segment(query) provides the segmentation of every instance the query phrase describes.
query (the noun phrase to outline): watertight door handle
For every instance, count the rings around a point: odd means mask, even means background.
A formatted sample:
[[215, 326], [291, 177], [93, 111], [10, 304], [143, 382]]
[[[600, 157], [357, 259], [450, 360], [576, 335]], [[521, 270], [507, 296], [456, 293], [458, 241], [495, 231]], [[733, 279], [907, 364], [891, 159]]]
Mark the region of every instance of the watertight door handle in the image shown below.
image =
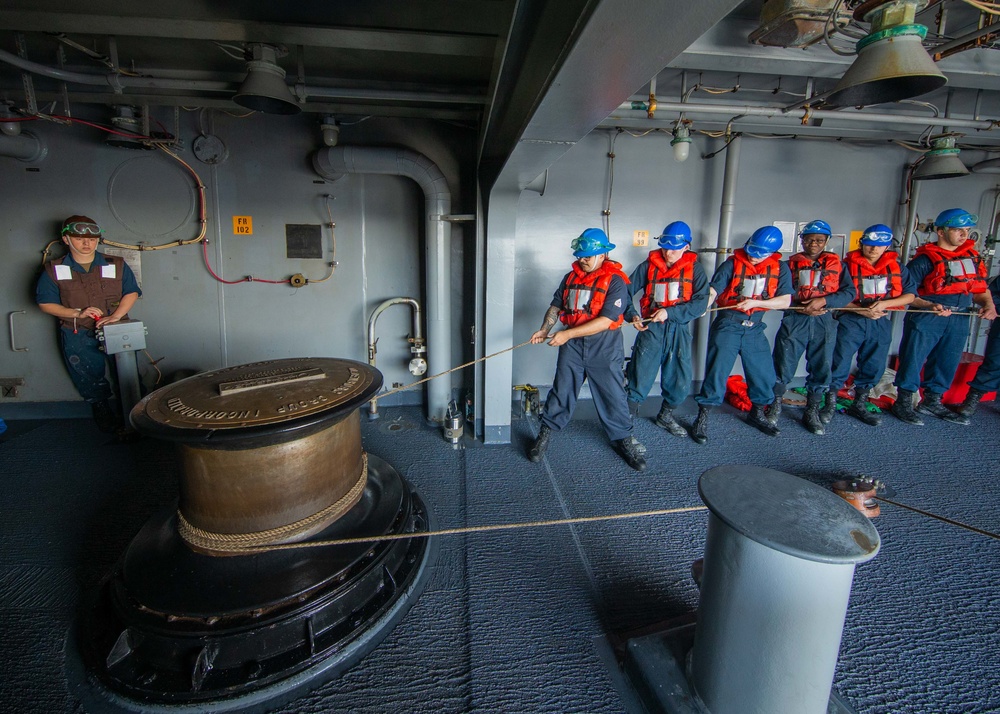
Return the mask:
[[20, 314], [26, 314], [25, 310], [9, 312], [9, 327], [11, 346], [12, 351], [19, 352], [24, 352], [28, 351], [28, 347], [22, 347], [20, 348], [16, 346], [14, 323], [14, 316]]

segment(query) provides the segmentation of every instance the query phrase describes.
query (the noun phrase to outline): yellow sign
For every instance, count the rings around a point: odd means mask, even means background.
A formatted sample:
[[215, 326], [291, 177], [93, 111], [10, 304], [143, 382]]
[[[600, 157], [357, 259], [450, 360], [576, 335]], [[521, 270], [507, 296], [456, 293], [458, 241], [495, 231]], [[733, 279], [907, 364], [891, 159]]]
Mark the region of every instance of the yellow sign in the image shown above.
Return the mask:
[[648, 246], [649, 240], [649, 231], [635, 230], [633, 238], [633, 247], [644, 247]]
[[233, 216], [233, 233], [237, 235], [253, 235], [252, 220], [252, 216]]
[[850, 233], [849, 245], [847, 249], [849, 251], [857, 250], [860, 249], [860, 240], [863, 234], [863, 231], [852, 230]]

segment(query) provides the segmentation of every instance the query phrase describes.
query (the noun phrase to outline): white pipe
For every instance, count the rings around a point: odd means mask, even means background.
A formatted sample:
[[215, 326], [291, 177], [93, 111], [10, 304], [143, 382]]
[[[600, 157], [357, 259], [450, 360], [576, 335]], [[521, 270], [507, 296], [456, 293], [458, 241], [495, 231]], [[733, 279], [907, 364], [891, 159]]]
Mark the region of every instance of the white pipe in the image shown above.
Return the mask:
[[[375, 328], [377, 319], [382, 312], [393, 305], [400, 304], [408, 304], [412, 309], [412, 338], [414, 346], [423, 347], [423, 339], [421, 315], [421, 308], [417, 299], [402, 297], [396, 297], [385, 301], [378, 305], [369, 318], [367, 335], [368, 343], [368, 362], [370, 366], [375, 367], [377, 349], [376, 345]], [[377, 400], [373, 399], [369, 402], [369, 420], [378, 419]]]
[[33, 163], [43, 160], [47, 154], [47, 148], [41, 139], [30, 132], [24, 131], [17, 135], [0, 134], [0, 156], [13, 158], [23, 162]]
[[[332, 180], [344, 174], [378, 174], [404, 176], [417, 181], [425, 195], [426, 257], [427, 341], [429, 370], [433, 375], [450, 369], [454, 363], [451, 348], [451, 225], [447, 218], [451, 213], [451, 195], [446, 179], [440, 169], [427, 157], [410, 149], [369, 147], [339, 146], [319, 150], [313, 157], [313, 165], [319, 175]], [[451, 395], [451, 380], [439, 379], [427, 382], [427, 418], [438, 423], [443, 422]]]
[[[924, 126], [934, 126], [947, 124], [947, 126], [988, 130], [995, 128], [994, 122], [982, 120], [919, 116], [911, 114], [896, 114], [861, 111], [839, 111], [815, 109], [811, 110], [801, 109], [789, 110], [779, 107], [770, 107], [734, 104], [711, 104], [684, 102], [663, 102], [657, 99], [657, 112], [681, 112], [687, 115], [708, 114], [734, 116], [742, 115], [772, 118], [805, 119], [821, 119]], [[625, 102], [619, 106], [618, 111], [646, 111], [645, 102]], [[674, 120], [662, 120], [671, 124]]]

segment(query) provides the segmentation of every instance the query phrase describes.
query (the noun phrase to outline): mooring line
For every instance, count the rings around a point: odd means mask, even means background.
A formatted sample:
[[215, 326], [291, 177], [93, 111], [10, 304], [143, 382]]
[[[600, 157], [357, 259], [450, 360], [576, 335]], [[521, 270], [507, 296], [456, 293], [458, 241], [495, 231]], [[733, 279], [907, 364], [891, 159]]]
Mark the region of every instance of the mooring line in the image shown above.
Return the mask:
[[1000, 534], [989, 531], [943, 516], [879, 496], [874, 496], [875, 500], [899, 507], [960, 528], [995, 539], [1000, 540]]
[[415, 538], [422, 538], [524, 529], [611, 521], [703, 511], [708, 509], [706, 505], [632, 512], [598, 516], [594, 516], [512, 523], [474, 526], [419, 532], [363, 536], [307, 542], [279, 544], [243, 548], [231, 551], [245, 554], [266, 552], [274, 550], [283, 550], [346, 545], [362, 543], [377, 543]]

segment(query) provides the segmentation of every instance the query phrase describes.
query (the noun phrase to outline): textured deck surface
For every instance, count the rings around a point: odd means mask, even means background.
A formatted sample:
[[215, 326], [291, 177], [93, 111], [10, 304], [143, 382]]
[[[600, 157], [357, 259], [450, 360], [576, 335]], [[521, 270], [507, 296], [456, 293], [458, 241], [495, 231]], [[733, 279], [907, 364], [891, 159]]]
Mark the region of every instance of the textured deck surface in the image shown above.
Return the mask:
[[[695, 611], [698, 595], [689, 566], [703, 551], [707, 515], [699, 513], [445, 537], [424, 594], [385, 641], [349, 673], [276, 710], [289, 713], [474, 712], [627, 712], [631, 706], [608, 659], [608, 639]], [[362, 424], [365, 449], [391, 462], [418, 490], [442, 528], [619, 513], [700, 504], [696, 484], [701, 472], [721, 464], [753, 464], [789, 472], [825, 485], [846, 475], [865, 473], [889, 482], [899, 501], [992, 531], [1000, 532], [1000, 506], [994, 490], [1000, 475], [1000, 412], [988, 404], [967, 428], [928, 419], [927, 427], [908, 427], [887, 416], [876, 430], [839, 414], [823, 437], [812, 436], [796, 421], [802, 411], [788, 407], [781, 418], [782, 436], [770, 439], [749, 427], [728, 407], [713, 412], [708, 445], [670, 436], [643, 418], [635, 431], [648, 448], [649, 471], [633, 473], [611, 449], [598, 423], [583, 416], [554, 438], [545, 460], [532, 465], [523, 453], [537, 425], [526, 419], [514, 421], [512, 446], [451, 448], [413, 407], [388, 408], [379, 422]], [[0, 443], [0, 712], [87, 712], [72, 694], [65, 672], [65, 639], [82, 593], [94, 587], [148, 517], [177, 496], [177, 477], [170, 446], [148, 440], [126, 445], [110, 443], [88, 420], [11, 421]], [[1000, 711], [1000, 541], [885, 504], [875, 524], [883, 539], [880, 555], [857, 569], [834, 688], [861, 714], [926, 712], [963, 714]]]

